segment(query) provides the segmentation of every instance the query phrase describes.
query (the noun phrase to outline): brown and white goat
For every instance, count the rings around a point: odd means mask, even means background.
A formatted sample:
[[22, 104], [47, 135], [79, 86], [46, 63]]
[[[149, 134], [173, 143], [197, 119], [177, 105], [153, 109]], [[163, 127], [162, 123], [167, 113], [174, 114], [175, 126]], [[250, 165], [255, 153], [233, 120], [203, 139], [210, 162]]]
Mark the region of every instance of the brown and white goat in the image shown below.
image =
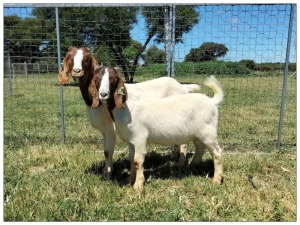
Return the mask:
[[213, 182], [220, 184], [223, 177], [223, 163], [222, 150], [218, 144], [217, 136], [218, 118], [218, 108], [223, 100], [223, 91], [217, 80], [213, 77], [208, 78], [205, 84], [214, 91], [214, 96], [211, 98], [203, 94], [195, 93], [169, 96], [165, 98], [155, 99], [148, 98], [140, 99], [127, 99], [127, 93], [126, 88], [121, 78], [112, 73], [106, 68], [105, 72], [100, 74], [100, 83], [99, 95], [100, 101], [107, 104], [113, 115], [117, 133], [120, 138], [129, 145], [130, 151], [129, 153], [131, 165], [130, 177], [135, 189], [142, 190], [144, 184], [143, 165], [145, 157], [147, 151], [146, 144], [151, 143], [163, 145], [181, 145], [192, 141], [195, 146], [195, 154], [192, 163], [197, 164], [200, 162], [205, 149], [208, 149], [214, 161], [214, 173]]
[[63, 60], [63, 67], [62, 71], [58, 75], [60, 84], [65, 84], [69, 79], [67, 75], [68, 71], [74, 78], [79, 79], [79, 87], [83, 98], [86, 104], [87, 114], [90, 123], [92, 127], [100, 131], [103, 137], [104, 147], [105, 162], [105, 166], [103, 169], [104, 176], [111, 177], [113, 169], [113, 156], [116, 138], [114, 123], [111, 117], [108, 112], [107, 108], [100, 104], [99, 99], [98, 91], [99, 87], [99, 76], [94, 75], [100, 72], [100, 67], [98, 63], [91, 53], [89, 49], [85, 47], [80, 48], [74, 47], [70, 47]]

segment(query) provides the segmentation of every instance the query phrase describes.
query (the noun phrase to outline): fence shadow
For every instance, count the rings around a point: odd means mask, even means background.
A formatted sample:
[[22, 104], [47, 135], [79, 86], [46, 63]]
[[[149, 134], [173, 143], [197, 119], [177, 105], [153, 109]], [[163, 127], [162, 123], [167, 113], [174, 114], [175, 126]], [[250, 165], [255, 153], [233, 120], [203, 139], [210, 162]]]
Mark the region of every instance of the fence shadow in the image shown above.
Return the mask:
[[[151, 152], [146, 155], [144, 165], [144, 174], [146, 182], [151, 176], [151, 179], [182, 179], [189, 176], [209, 177], [212, 178], [214, 174], [214, 167], [212, 159], [203, 160], [202, 165], [192, 166], [188, 165], [183, 167], [180, 167], [177, 162], [171, 159], [171, 155], [161, 154], [155, 152]], [[130, 164], [128, 158], [121, 157], [114, 162], [114, 172], [111, 180], [122, 186], [128, 185], [128, 177], [130, 169]], [[89, 167], [85, 169], [85, 173], [89, 173], [97, 175], [102, 179], [108, 179], [103, 177], [102, 170], [104, 167], [104, 161], [92, 163]], [[193, 155], [189, 154], [187, 156], [187, 161]]]

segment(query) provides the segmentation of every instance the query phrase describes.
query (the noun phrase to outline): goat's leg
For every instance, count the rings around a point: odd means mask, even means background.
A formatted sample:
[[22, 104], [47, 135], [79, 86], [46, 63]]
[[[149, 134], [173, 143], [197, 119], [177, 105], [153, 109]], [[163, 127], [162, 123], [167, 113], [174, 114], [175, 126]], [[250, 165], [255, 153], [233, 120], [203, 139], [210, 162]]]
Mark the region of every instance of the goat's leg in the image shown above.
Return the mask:
[[194, 141], [195, 149], [195, 153], [191, 162], [190, 165], [198, 165], [202, 162], [202, 158], [205, 152], [205, 145], [204, 145], [199, 141]]
[[132, 183], [134, 183], [132, 181], [135, 180], [133, 188], [138, 191], [142, 191], [144, 186], [144, 180], [145, 182], [144, 175], [143, 170], [144, 170], [143, 166], [144, 160], [146, 153], [146, 144], [144, 143], [142, 144], [134, 144], [130, 145], [130, 158], [131, 164], [130, 179]]
[[222, 150], [218, 144], [218, 142], [216, 139], [212, 139], [210, 140], [206, 140], [204, 143], [211, 155], [213, 159], [214, 165], [214, 172], [213, 183], [219, 184], [222, 182], [223, 178], [223, 161]]
[[179, 145], [175, 145], [171, 147], [172, 150], [171, 159], [178, 159], [178, 158], [180, 155], [180, 146]]
[[134, 165], [136, 169], [136, 179], [134, 185], [134, 189], [138, 191], [139, 191], [143, 190], [144, 184], [145, 178], [144, 180], [144, 175], [143, 171], [144, 169], [143, 165], [145, 156], [145, 154], [136, 152], [134, 158]]
[[180, 145], [180, 153], [178, 162], [180, 166], [185, 166], [187, 162], [186, 158], [187, 150], [187, 144], [184, 144]]
[[111, 132], [106, 131], [105, 133], [103, 132], [104, 147], [105, 165], [105, 166], [102, 171], [104, 176], [108, 178], [111, 178], [113, 170], [113, 157], [114, 149], [116, 141], [116, 135], [113, 129]]
[[134, 145], [130, 144], [129, 147], [129, 156], [130, 164], [130, 168], [129, 183], [133, 185], [135, 183], [136, 177], [136, 168], [134, 164], [134, 160], [135, 150]]
[[187, 146], [187, 144], [182, 144], [184, 145], [178, 145], [172, 146], [173, 151], [171, 157], [171, 159], [178, 159], [178, 162], [180, 166], [184, 166], [186, 163]]

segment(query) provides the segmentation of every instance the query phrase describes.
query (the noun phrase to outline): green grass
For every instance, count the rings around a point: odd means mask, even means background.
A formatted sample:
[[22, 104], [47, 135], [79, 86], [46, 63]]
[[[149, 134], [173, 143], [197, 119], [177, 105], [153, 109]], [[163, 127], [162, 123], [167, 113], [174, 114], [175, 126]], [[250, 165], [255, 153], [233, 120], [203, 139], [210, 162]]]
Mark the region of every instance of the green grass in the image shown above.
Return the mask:
[[[145, 165], [146, 182], [144, 195], [140, 196], [126, 183], [129, 167], [127, 146], [118, 139], [115, 156], [115, 171], [112, 180], [106, 180], [100, 175], [104, 164], [104, 158], [101, 135], [89, 125], [85, 113], [85, 107], [78, 87], [71, 85], [64, 87], [66, 144], [61, 146], [61, 136], [59, 98], [59, 89], [56, 84], [56, 75], [35, 75], [28, 78], [17, 77], [13, 82], [13, 96], [9, 95], [8, 79], [4, 79], [4, 221], [11, 221], [296, 221], [296, 83], [294, 77], [289, 77], [282, 140], [282, 152], [275, 151], [282, 82], [282, 77], [218, 77], [225, 91], [225, 101], [220, 110], [219, 141], [225, 152], [224, 172], [226, 176], [222, 185], [214, 186], [211, 181], [213, 164], [209, 154], [205, 153], [203, 166], [179, 168], [177, 164], [169, 159], [171, 153], [163, 147], [149, 144]], [[189, 78], [180, 77], [180, 81], [186, 83], [194, 82], [202, 84], [205, 76], [194, 76]], [[189, 162], [193, 154], [193, 146], [189, 145]], [[203, 86], [203, 91], [211, 96], [212, 92]], [[251, 176], [256, 188], [251, 185], [248, 177]], [[137, 81], [146, 80], [141, 75]]]

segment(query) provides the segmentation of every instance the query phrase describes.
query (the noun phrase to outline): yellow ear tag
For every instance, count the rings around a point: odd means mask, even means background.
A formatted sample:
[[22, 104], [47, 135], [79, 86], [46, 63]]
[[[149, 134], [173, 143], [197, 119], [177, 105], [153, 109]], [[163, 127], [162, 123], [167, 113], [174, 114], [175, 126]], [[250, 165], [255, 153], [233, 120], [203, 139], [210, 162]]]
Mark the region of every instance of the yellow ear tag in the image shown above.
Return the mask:
[[125, 95], [124, 91], [124, 87], [121, 87], [118, 91], [118, 95]]

